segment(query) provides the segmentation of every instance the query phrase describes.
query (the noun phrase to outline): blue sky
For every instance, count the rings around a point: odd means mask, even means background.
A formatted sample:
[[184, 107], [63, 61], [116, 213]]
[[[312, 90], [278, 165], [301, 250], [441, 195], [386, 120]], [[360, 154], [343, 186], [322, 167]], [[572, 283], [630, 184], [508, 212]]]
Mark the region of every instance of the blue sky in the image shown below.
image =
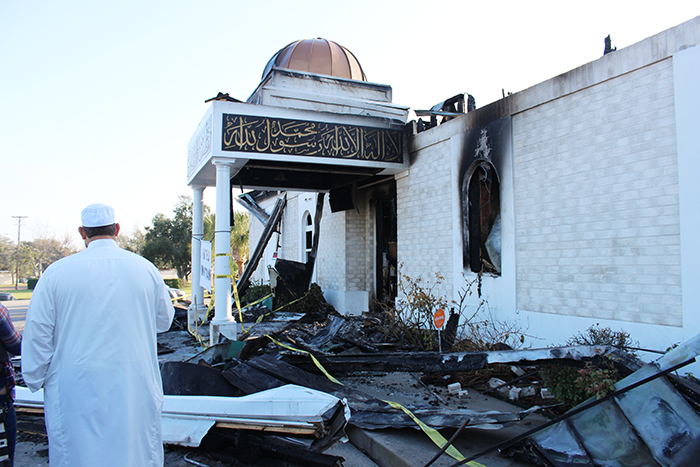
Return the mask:
[[[248, 2], [213, 0], [183, 1], [122, 0], [118, 2], [67, 0], [62, 1], [0, 0], [0, 163], [1, 171], [0, 234], [16, 240], [18, 215], [28, 216], [22, 223], [22, 239], [76, 233], [82, 207], [94, 202], [112, 203], [124, 231], [149, 225], [152, 217], [160, 212], [170, 215], [179, 195], [192, 193], [186, 185], [187, 143], [207, 107], [204, 101], [222, 91], [244, 101], [255, 90], [267, 61], [276, 51], [294, 40], [322, 36], [351, 49], [362, 65], [369, 81], [392, 85], [394, 102], [422, 110], [458, 93], [467, 92], [475, 96], [478, 108], [500, 98], [503, 90], [514, 93], [600, 57], [608, 33], [618, 50], [699, 15], [700, 5], [692, 1], [488, 2], [454, 1], [282, 1]], [[214, 188], [205, 190], [205, 203], [214, 205]]]

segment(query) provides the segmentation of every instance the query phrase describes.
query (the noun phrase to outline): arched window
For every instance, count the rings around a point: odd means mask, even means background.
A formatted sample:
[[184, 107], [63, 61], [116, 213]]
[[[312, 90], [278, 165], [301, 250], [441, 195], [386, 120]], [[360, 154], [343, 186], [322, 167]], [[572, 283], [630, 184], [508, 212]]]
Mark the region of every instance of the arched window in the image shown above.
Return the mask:
[[476, 160], [469, 169], [463, 183], [462, 190], [462, 202], [466, 209], [463, 230], [465, 235], [464, 250], [464, 266], [474, 272], [484, 272], [500, 274], [501, 270], [500, 183], [494, 167], [488, 160]]
[[313, 246], [313, 234], [314, 230], [312, 217], [307, 210], [304, 215], [304, 235], [303, 239], [304, 243], [304, 262], [308, 262], [310, 253], [311, 253]]

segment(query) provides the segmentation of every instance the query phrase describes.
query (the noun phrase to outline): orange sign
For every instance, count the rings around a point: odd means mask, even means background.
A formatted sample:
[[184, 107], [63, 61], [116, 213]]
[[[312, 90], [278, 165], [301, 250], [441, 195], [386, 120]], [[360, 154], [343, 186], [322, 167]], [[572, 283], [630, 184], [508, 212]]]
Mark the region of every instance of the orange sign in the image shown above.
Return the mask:
[[443, 309], [437, 309], [434, 314], [434, 324], [437, 329], [439, 329], [444, 325], [445, 321], [445, 313]]

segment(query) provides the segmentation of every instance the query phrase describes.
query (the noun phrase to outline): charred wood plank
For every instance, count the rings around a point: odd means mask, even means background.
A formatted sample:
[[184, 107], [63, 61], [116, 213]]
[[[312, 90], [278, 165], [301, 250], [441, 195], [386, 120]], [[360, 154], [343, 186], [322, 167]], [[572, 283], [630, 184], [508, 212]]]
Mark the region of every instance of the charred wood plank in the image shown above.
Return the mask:
[[345, 386], [334, 383], [326, 377], [310, 373], [293, 365], [291, 365], [271, 354], [266, 354], [248, 362], [251, 366], [269, 375], [274, 375], [286, 384], [294, 384], [325, 392], [333, 395], [341, 399], [346, 398], [350, 406], [359, 406], [364, 403], [363, 407], [375, 406], [380, 407], [389, 407], [386, 403], [375, 398], [361, 391], [349, 388]]
[[246, 394], [230, 384], [222, 375], [222, 371], [206, 366], [197, 364], [182, 362], [165, 362], [160, 365], [164, 394], [169, 395], [204, 395], [236, 397]]
[[[424, 423], [433, 428], [438, 429], [460, 427], [467, 419], [466, 426], [491, 425], [498, 425], [519, 422], [537, 408], [520, 412], [477, 412], [466, 409], [432, 408], [421, 408], [411, 407], [411, 412]], [[352, 412], [350, 424], [363, 429], [372, 430], [391, 428], [408, 428], [419, 429], [418, 425], [404, 412], [388, 407], [365, 407], [357, 406]]]
[[[428, 352], [406, 352], [404, 353], [384, 353], [341, 355], [316, 355], [317, 359], [325, 369], [331, 373], [342, 373], [362, 371], [373, 371], [394, 372], [398, 371], [417, 372], [434, 372], [459, 371], [484, 368], [487, 363], [485, 353], [471, 354], [459, 359], [455, 358], [446, 360], [442, 358], [444, 354]], [[282, 360], [310, 372], [320, 372], [308, 356], [291, 353], [282, 353]]]
[[[342, 373], [367, 370], [391, 372], [397, 371], [418, 372], [444, 372], [473, 370], [485, 368], [488, 364], [505, 363], [519, 365], [531, 365], [547, 361], [565, 360], [586, 361], [596, 357], [613, 353], [615, 349], [609, 346], [569, 346], [539, 349], [444, 353], [436, 352], [402, 352], [344, 355], [315, 355], [324, 368], [331, 373]], [[319, 372], [308, 356], [286, 352], [281, 354], [286, 362], [311, 372]]]
[[366, 353], [378, 353], [379, 351], [377, 347], [368, 344], [360, 341], [356, 339], [351, 338], [348, 336], [339, 335], [335, 337], [341, 341], [356, 347]]
[[[358, 390], [334, 383], [325, 377], [316, 375], [289, 364], [272, 354], [265, 354], [224, 372], [224, 376], [233, 384], [241, 388], [246, 383], [252, 388], [259, 385], [260, 380], [277, 381], [276, 385], [294, 384], [322, 391], [347, 400], [352, 412], [349, 424], [365, 429], [400, 428], [408, 427], [417, 428], [415, 421], [402, 411], [395, 409], [385, 402]], [[469, 418], [468, 425], [499, 424], [520, 421], [530, 411], [511, 413], [507, 412], [503, 413], [497, 412], [481, 413], [463, 409], [445, 409], [423, 406], [407, 406], [420, 420], [437, 429], [460, 426]], [[240, 383], [232, 378], [241, 378], [244, 382]]]

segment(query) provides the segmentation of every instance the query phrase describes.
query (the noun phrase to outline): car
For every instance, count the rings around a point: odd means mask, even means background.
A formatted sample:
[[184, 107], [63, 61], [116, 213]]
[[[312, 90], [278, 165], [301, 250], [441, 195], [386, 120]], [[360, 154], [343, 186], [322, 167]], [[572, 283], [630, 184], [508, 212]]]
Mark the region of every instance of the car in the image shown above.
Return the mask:
[[0, 293], [0, 301], [4, 301], [17, 300], [17, 298], [12, 295], [13, 294], [7, 293]]
[[168, 289], [171, 299], [171, 300], [176, 301], [182, 300], [186, 298], [186, 296], [185, 292], [179, 289], [169, 287]]

